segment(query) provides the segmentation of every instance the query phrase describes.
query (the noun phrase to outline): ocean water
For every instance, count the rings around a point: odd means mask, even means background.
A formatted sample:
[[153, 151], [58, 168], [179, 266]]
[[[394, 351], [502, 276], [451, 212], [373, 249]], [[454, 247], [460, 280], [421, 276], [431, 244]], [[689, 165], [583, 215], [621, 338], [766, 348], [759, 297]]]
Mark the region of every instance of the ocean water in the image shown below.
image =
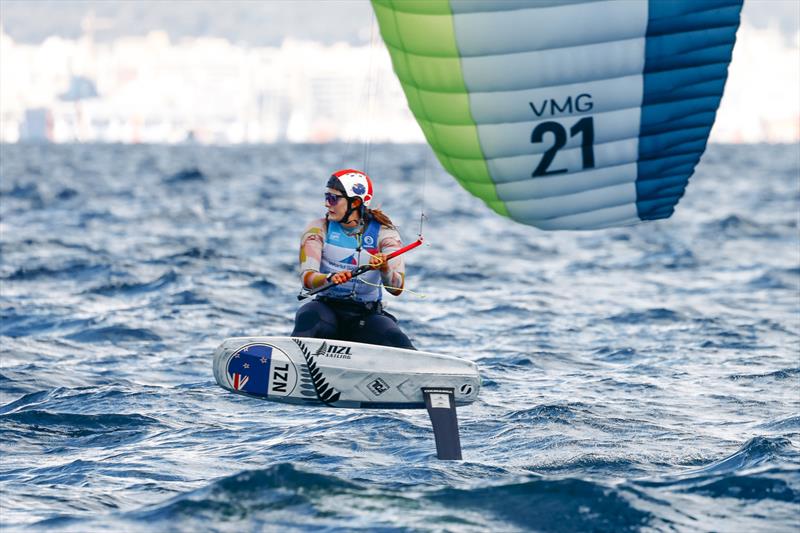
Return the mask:
[[361, 150], [342, 145], [225, 147], [78, 145], [3, 145], [0, 171], [0, 527], [3, 531], [42, 530], [71, 531], [353, 531], [797, 531], [800, 526], [800, 151], [797, 146], [709, 146], [673, 219], [597, 232], [544, 232], [500, 218], [465, 192], [437, 166], [426, 146], [373, 146], [368, 155], [379, 204], [393, 217], [408, 242], [416, 237], [424, 204], [426, 245], [407, 255], [409, 293], [391, 301], [389, 308], [419, 348], [475, 360], [484, 378], [479, 402], [459, 409], [464, 462], [436, 461], [431, 426], [425, 411], [366, 411], [288, 406], [230, 394], [214, 384], [211, 367], [212, 350], [227, 336], [288, 335], [298, 303], [297, 246], [305, 222], [321, 214], [323, 186], [332, 169], [362, 165]]

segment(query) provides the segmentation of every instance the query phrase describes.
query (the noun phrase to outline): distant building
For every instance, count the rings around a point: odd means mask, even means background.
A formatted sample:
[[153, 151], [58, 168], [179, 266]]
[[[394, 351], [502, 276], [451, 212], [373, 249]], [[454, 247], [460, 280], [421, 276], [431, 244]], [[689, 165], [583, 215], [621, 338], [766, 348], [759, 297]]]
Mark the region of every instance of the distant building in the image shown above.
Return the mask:
[[43, 142], [48, 142], [52, 140], [53, 122], [51, 112], [45, 108], [25, 109], [24, 118], [20, 130], [19, 138], [24, 141]]
[[86, 99], [97, 98], [99, 97], [94, 81], [84, 76], [71, 76], [69, 87], [66, 92], [59, 95], [59, 99], [63, 101], [77, 101]]

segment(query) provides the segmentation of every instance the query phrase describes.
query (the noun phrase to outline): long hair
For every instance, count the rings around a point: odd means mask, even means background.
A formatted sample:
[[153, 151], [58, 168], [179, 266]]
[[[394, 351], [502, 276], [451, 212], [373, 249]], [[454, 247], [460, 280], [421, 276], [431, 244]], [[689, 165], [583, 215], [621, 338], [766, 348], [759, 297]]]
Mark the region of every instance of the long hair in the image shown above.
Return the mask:
[[396, 229], [390, 218], [381, 210], [375, 209], [366, 208], [366, 218], [375, 220], [381, 225], [391, 229]]

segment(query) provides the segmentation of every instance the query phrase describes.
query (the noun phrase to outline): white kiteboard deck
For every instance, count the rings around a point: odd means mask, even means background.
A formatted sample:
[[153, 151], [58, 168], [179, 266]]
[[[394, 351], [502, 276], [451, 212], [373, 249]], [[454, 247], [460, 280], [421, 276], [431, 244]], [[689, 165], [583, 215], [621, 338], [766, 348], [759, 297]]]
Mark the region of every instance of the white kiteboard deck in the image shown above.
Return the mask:
[[423, 389], [439, 389], [452, 393], [455, 405], [463, 405], [476, 401], [480, 386], [480, 377], [476, 363], [455, 357], [405, 349], [326, 339], [282, 337], [242, 337], [226, 339], [215, 351], [213, 364], [215, 379], [219, 385], [230, 391], [279, 402], [309, 405], [326, 405], [336, 407], [401, 409], [426, 408]]

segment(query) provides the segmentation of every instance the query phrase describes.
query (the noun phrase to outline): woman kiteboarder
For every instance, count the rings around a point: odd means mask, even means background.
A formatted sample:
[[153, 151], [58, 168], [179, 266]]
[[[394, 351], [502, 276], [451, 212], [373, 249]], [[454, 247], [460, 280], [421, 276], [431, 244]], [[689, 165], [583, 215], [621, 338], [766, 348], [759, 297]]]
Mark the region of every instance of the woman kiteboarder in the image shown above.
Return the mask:
[[[395, 317], [383, 310], [381, 288], [398, 297], [403, 291], [405, 272], [403, 259], [398, 254], [403, 250], [400, 235], [388, 216], [378, 210], [369, 208], [373, 195], [372, 181], [365, 173], [350, 168], [335, 172], [329, 179], [325, 196], [326, 216], [311, 222], [301, 237], [300, 260], [301, 279], [304, 288], [318, 294], [315, 299], [301, 307], [297, 312], [292, 337], [322, 338], [415, 349], [411, 342], [398, 325]], [[364, 274], [356, 278], [353, 274], [365, 270]], [[330, 287], [322, 291], [314, 291], [325, 286]]]

